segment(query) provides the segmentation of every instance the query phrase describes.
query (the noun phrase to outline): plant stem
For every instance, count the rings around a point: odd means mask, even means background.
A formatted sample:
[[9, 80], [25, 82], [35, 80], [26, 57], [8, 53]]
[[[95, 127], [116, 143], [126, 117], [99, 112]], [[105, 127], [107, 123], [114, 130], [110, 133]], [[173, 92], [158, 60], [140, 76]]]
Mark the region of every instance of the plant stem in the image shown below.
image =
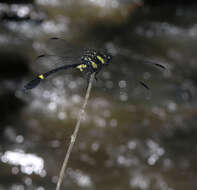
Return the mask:
[[88, 87], [86, 93], [84, 102], [81, 109], [79, 113], [78, 119], [74, 130], [73, 134], [71, 135], [70, 142], [65, 158], [63, 163], [61, 169], [58, 180], [56, 188], [56, 190], [60, 190], [61, 185], [63, 180], [64, 175], [67, 165], [69, 158], [75, 142], [80, 126], [82, 118], [83, 118], [89, 97], [92, 86], [93, 81], [95, 74], [94, 72], [90, 77], [90, 82], [89, 80]]

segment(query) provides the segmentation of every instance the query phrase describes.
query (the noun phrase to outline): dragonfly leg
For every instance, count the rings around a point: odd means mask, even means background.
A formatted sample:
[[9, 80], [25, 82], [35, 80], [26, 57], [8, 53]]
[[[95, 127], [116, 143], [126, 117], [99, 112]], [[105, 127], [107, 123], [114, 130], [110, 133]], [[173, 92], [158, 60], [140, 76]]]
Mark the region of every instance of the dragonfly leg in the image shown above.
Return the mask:
[[95, 80], [98, 81], [98, 76], [97, 78], [98, 72], [96, 72], [95, 75]]

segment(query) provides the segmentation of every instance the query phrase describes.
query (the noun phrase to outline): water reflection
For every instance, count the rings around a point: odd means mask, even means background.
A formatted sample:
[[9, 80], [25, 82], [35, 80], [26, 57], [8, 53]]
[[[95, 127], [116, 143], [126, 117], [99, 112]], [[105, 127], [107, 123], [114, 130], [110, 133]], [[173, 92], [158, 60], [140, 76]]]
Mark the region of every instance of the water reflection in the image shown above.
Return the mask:
[[73, 180], [74, 178], [74, 180], [77, 184], [78, 186], [86, 188], [91, 187], [93, 185], [91, 180], [90, 176], [87, 175], [82, 172], [83, 171], [77, 170], [75, 171], [71, 169], [68, 169], [68, 173]]
[[160, 156], [164, 155], [165, 151], [162, 147], [160, 147], [157, 143], [152, 140], [147, 140], [147, 144], [149, 149], [150, 149], [149, 151], [150, 155], [147, 161], [149, 165], [153, 165], [158, 161]]
[[[22, 150], [18, 149], [20, 150], [6, 151], [3, 155], [2, 153], [1, 160], [2, 162], [17, 166], [20, 166], [20, 170], [21, 172], [29, 175], [34, 174], [32, 173], [42, 176], [40, 177], [44, 177], [46, 175], [46, 171], [44, 169], [44, 160], [40, 157], [37, 156], [33, 154], [26, 153]], [[16, 167], [14, 167], [12, 171], [16, 175], [18, 171]]]

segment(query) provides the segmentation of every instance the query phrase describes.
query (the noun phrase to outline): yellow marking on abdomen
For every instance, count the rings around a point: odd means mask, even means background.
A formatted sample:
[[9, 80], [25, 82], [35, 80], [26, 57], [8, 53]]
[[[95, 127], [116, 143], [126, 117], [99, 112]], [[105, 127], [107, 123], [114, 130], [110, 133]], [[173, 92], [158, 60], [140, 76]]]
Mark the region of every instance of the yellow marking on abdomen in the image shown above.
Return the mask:
[[93, 68], [97, 68], [98, 67], [96, 63], [92, 61], [91, 60], [91, 64]]
[[87, 65], [83, 64], [80, 64], [82, 65], [78, 65], [77, 68], [82, 72], [85, 67], [86, 69]]
[[39, 78], [43, 80], [44, 78], [44, 76], [42, 74], [38, 76]]
[[101, 62], [103, 65], [105, 63], [104, 59], [100, 56], [97, 56], [97, 57]]

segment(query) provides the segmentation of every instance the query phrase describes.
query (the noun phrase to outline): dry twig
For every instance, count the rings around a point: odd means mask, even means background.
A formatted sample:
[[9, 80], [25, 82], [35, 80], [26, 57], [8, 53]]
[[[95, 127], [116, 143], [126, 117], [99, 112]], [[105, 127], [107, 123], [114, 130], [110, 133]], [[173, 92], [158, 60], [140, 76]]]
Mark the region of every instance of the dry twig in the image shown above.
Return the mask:
[[61, 168], [60, 174], [58, 180], [57, 187], [56, 185], [56, 190], [60, 190], [61, 185], [63, 180], [64, 175], [67, 165], [69, 158], [75, 142], [80, 126], [82, 118], [83, 118], [85, 111], [85, 109], [87, 105], [88, 100], [92, 86], [93, 81], [95, 76], [95, 73], [93, 73], [90, 78], [90, 79], [86, 93], [84, 102], [81, 109], [79, 113], [78, 119], [73, 133], [71, 136], [70, 142], [65, 158]]

